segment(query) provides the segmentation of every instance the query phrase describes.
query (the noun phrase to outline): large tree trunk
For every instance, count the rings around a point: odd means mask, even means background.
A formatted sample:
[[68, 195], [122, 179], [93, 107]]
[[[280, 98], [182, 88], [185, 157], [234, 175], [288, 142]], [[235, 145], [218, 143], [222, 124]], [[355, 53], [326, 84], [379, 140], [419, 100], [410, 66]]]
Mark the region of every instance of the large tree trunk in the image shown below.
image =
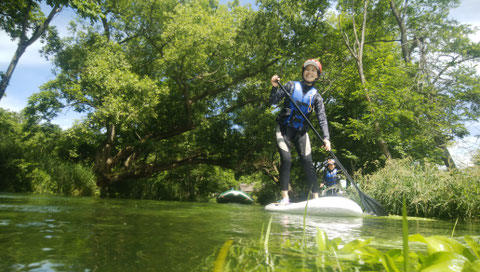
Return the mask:
[[10, 80], [13, 73], [17, 65], [20, 58], [26, 50], [27, 46], [23, 45], [19, 45], [16, 50], [14, 55], [8, 67], [6, 72], [2, 76], [0, 84], [0, 100], [1, 100], [5, 92]]
[[405, 62], [408, 63], [411, 61], [411, 50], [412, 50], [409, 46], [408, 38], [407, 33], [407, 29], [405, 23], [405, 13], [401, 14], [397, 7], [395, 3], [395, 0], [390, 0], [390, 6], [398, 25], [400, 29], [400, 38], [403, 57]]
[[104, 187], [110, 183], [111, 175], [111, 169], [113, 164], [113, 160], [112, 155], [114, 148], [114, 143], [116, 131], [116, 127], [113, 123], [107, 126], [107, 139], [102, 145], [97, 152], [95, 161], [94, 166], [94, 171], [97, 177], [97, 186]]

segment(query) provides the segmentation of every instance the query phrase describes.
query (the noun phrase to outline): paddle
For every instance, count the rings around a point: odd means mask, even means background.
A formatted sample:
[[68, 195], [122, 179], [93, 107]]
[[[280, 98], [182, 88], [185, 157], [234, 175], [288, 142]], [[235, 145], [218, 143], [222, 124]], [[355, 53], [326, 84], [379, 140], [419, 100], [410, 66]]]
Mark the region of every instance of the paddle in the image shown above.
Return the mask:
[[[357, 191], [364, 207], [367, 212], [372, 213], [378, 216], [384, 216], [388, 215], [383, 206], [374, 199], [362, 192], [353, 179], [348, 173], [344, 167], [332, 151], [330, 150], [330, 154], [336, 162], [345, 175], [348, 180], [353, 184]], [[324, 142], [318, 131], [315, 129], [310, 121], [301, 110], [297, 104], [291, 96], [285, 89], [281, 83], [277, 81], [278, 84], [282, 90], [295, 107], [300, 113], [310, 127], [318, 138], [323, 142]]]

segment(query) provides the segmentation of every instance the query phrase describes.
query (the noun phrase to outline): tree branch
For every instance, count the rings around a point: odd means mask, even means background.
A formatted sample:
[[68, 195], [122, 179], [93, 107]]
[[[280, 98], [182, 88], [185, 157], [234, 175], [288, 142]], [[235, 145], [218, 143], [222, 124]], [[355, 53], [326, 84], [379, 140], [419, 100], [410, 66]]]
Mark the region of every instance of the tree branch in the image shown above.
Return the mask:
[[37, 27], [32, 35], [32, 37], [28, 40], [27, 44], [28, 46], [34, 43], [45, 31], [48, 27], [51, 21], [56, 14], [60, 12], [62, 8], [58, 2], [52, 9], [49, 14], [45, 21], [44, 20], [43, 24]]
[[211, 91], [206, 91], [201, 94], [197, 96], [192, 98], [192, 103], [195, 103], [209, 96], [214, 96], [227, 90], [231, 87], [236, 85], [244, 80], [257, 74], [276, 63], [279, 59], [275, 58], [268, 63], [260, 67], [256, 70], [252, 72], [246, 72], [243, 74], [234, 79], [231, 83]]

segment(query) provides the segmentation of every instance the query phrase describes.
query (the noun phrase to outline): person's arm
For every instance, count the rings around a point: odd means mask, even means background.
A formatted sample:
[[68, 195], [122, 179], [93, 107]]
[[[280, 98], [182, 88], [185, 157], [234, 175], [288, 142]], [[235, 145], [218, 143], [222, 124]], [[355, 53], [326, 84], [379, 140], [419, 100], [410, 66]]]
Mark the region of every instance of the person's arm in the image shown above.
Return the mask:
[[[285, 93], [281, 90], [277, 82], [277, 80], [281, 80], [280, 79], [277, 75], [274, 75], [271, 80], [272, 86], [269, 102], [271, 106], [278, 103], [285, 97]], [[293, 89], [293, 83], [291, 82], [287, 82], [287, 83], [283, 85], [287, 92], [291, 94]]]
[[316, 113], [318, 122], [323, 134], [323, 140], [325, 144], [324, 147], [327, 151], [331, 151], [330, 136], [328, 127], [328, 123], [325, 111], [325, 107], [323, 101], [323, 99], [319, 93], [315, 94], [314, 107]]
[[322, 176], [320, 186], [319, 185], [321, 191], [322, 190], [323, 190], [326, 183], [326, 175], [324, 171], [328, 171], [326, 169], [326, 167], [322, 173]]

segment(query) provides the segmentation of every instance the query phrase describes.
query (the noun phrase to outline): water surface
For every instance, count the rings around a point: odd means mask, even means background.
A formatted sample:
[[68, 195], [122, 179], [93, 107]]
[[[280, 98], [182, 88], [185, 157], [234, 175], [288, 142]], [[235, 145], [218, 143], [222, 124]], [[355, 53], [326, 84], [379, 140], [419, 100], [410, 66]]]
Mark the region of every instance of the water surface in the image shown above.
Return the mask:
[[[10, 194], [0, 194], [0, 247], [3, 251], [0, 255], [0, 271], [192, 271], [227, 240], [242, 241], [260, 239], [262, 229], [273, 215], [271, 240], [299, 239], [303, 234], [303, 216], [280, 214], [265, 212], [261, 206], [253, 205], [129, 200], [90, 198], [80, 198]], [[378, 247], [401, 247], [401, 220], [393, 218], [366, 217], [360, 218], [329, 218], [312, 216], [306, 218], [306, 234], [314, 237], [317, 228], [325, 230], [330, 238], [340, 237], [344, 241], [374, 237]], [[413, 219], [409, 223], [410, 234], [420, 233], [426, 236], [433, 235], [451, 235], [455, 222]], [[477, 224], [461, 222], [455, 228], [454, 236], [460, 237], [466, 234], [478, 235], [480, 228]]]

